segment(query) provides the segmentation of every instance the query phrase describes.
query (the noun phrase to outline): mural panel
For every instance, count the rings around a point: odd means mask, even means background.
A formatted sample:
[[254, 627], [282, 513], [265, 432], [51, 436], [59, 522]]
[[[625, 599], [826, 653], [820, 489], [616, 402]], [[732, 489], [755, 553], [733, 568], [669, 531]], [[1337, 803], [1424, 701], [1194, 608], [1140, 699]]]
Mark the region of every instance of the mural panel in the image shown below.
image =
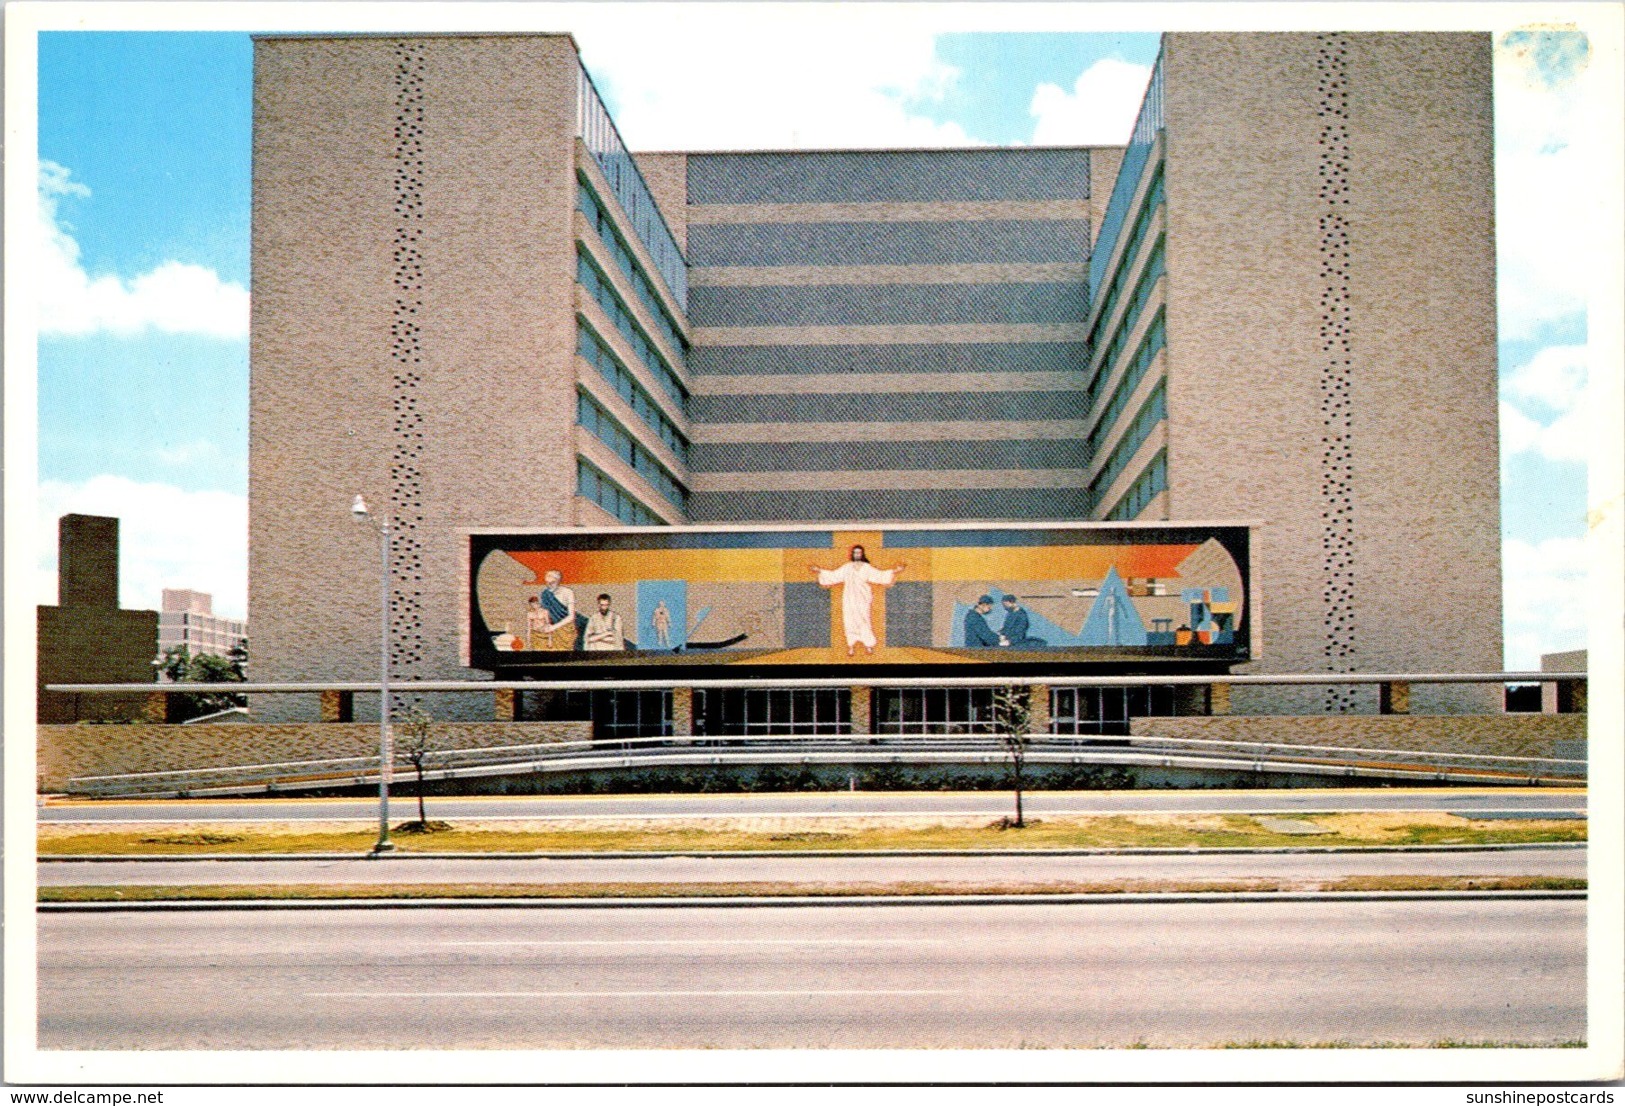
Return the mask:
[[688, 527], [471, 534], [468, 654], [473, 667], [496, 671], [574, 666], [886, 666], [1090, 663], [1154, 659], [1234, 663], [1250, 659], [1249, 533], [1245, 526], [1010, 525], [954, 528], [876, 524], [835, 529]]

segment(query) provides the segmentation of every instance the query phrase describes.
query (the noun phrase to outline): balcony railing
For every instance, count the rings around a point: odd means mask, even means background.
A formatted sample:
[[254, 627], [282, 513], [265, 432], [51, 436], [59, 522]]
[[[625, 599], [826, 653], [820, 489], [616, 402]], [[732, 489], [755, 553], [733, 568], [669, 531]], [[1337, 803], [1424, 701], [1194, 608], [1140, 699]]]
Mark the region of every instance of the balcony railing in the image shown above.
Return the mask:
[[687, 311], [687, 264], [678, 245], [585, 68], [579, 67], [577, 131], [608, 182], [616, 199], [631, 221], [632, 229], [651, 257], [659, 275], [682, 310]]

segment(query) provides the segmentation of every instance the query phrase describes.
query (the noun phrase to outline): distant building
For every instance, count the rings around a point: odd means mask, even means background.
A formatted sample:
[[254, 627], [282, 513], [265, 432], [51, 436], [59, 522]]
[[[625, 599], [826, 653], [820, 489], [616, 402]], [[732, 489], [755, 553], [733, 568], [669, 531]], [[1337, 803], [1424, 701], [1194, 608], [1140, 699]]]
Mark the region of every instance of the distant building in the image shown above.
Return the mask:
[[190, 655], [209, 654], [225, 657], [247, 637], [247, 625], [245, 621], [222, 618], [212, 614], [212, 594], [185, 589], [167, 589], [163, 590], [158, 627], [158, 652], [162, 654], [175, 647], [184, 647]]
[[[1560, 681], [1541, 685], [1541, 711], [1545, 713], [1585, 713], [1587, 709], [1586, 681]], [[1588, 671], [1588, 654], [1586, 649], [1555, 653], [1543, 654], [1541, 658], [1541, 672], [1546, 673], [1584, 673]]]
[[48, 684], [152, 682], [155, 678], [152, 653], [160, 616], [152, 610], [120, 610], [118, 597], [119, 519], [68, 513], [59, 520], [59, 605], [37, 607], [37, 718], [40, 723], [132, 720], [142, 717], [145, 696], [82, 696], [44, 691]]

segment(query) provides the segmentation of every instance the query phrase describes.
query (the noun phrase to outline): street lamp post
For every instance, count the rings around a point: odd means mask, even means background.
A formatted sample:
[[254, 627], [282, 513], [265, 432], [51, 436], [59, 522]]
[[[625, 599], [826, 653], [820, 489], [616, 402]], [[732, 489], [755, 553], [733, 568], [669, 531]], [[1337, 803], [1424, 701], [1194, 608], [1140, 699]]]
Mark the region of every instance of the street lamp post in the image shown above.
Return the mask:
[[389, 640], [390, 636], [389, 605], [391, 528], [388, 516], [379, 521], [372, 518], [362, 495], [356, 494], [351, 509], [354, 519], [369, 522], [379, 534], [381, 546], [381, 614], [380, 712], [379, 837], [373, 849], [373, 855], [391, 851], [395, 848], [389, 837], [389, 788], [392, 776], [393, 748], [390, 714], [389, 674], [390, 666]]

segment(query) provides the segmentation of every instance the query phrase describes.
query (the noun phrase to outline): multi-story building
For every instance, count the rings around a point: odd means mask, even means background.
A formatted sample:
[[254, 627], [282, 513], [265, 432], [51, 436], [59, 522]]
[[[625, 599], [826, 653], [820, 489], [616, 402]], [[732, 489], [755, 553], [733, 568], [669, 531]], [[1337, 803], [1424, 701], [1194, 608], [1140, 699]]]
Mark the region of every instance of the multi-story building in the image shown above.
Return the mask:
[[234, 649], [247, 641], [247, 622], [217, 617], [212, 610], [212, 594], [186, 589], [166, 589], [162, 591], [158, 628], [158, 649], [161, 654], [173, 648], [184, 648], [190, 655], [205, 654], [228, 657]]
[[[370, 532], [354, 525], [347, 506], [362, 491], [394, 520], [389, 630], [394, 671], [403, 678], [459, 678], [469, 530], [569, 525], [927, 520], [1255, 520], [1263, 652], [1247, 671], [1495, 671], [1500, 651], [1489, 39], [1475, 34], [1169, 34], [1129, 147], [629, 154], [566, 35], [268, 38], [256, 41], [250, 544], [256, 680], [368, 679], [378, 650]], [[1247, 709], [1374, 709], [1360, 695], [1254, 695]], [[1476, 692], [1419, 693], [1417, 709], [1472, 706]]]

